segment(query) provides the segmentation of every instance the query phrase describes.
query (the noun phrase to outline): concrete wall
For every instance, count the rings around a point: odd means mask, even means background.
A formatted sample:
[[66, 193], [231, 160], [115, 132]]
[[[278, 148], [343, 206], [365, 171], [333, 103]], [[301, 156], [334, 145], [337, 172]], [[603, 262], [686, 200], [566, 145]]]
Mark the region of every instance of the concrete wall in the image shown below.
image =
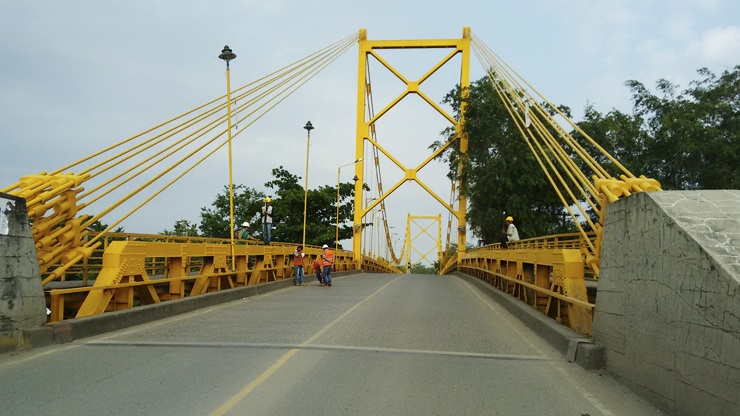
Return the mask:
[[637, 194], [607, 206], [600, 276], [592, 338], [606, 348], [606, 367], [612, 374], [656, 404], [679, 415], [740, 415], [740, 191], [668, 191]]
[[0, 347], [16, 338], [12, 335], [18, 330], [42, 325], [46, 320], [46, 309], [34, 241], [32, 237], [28, 221], [25, 200], [5, 194], [0, 194]]

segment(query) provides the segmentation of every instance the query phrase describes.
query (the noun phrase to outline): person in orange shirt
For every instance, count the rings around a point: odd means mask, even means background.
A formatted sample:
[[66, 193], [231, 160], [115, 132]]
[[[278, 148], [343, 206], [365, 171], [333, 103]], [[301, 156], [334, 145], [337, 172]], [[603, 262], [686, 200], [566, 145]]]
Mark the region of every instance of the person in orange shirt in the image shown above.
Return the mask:
[[322, 258], [318, 257], [314, 260], [313, 267], [318, 281], [320, 285], [320, 286], [324, 286], [323, 275], [322, 277], [323, 271], [321, 263], [321, 259]]
[[330, 274], [332, 267], [334, 263], [334, 253], [325, 243], [322, 248], [323, 250], [321, 258], [322, 259], [323, 275], [324, 284], [329, 287], [332, 286], [332, 282]]
[[295, 270], [294, 285], [299, 286], [305, 286], [303, 265], [305, 254], [303, 251], [303, 246], [299, 245], [296, 249], [293, 254], [294, 266]]

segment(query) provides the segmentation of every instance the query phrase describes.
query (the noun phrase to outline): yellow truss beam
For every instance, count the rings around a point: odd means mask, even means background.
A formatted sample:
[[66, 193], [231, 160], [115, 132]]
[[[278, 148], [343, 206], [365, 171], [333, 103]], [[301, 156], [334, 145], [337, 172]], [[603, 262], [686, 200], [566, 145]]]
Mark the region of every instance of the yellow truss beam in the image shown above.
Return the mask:
[[[458, 250], [464, 252], [466, 239], [465, 229], [466, 199], [461, 195], [457, 210], [418, 178], [418, 172], [455, 141], [452, 140], [436, 151], [418, 166], [414, 168], [408, 168], [373, 139], [375, 123], [393, 109], [402, 99], [411, 94], [416, 94], [455, 127], [457, 135], [456, 139], [460, 141], [460, 148], [463, 153], [467, 153], [467, 139], [462, 130], [462, 120], [457, 120], [426, 95], [421, 88], [422, 84], [455, 56], [461, 55], [461, 76], [459, 82], [464, 95], [469, 87], [470, 53], [470, 29], [466, 26], [460, 39], [432, 40], [396, 40], [368, 41], [364, 28], [360, 32], [358, 62], [358, 78], [356, 140], [356, 159], [364, 161], [355, 165], [355, 174], [360, 179], [355, 182], [355, 205], [353, 231], [353, 250], [356, 262], [360, 263], [362, 250], [362, 229], [363, 217], [407, 181], [415, 181], [436, 200], [457, 217], [458, 223]], [[365, 140], [379, 150], [404, 172], [404, 177], [372, 203], [363, 209], [363, 186], [364, 182]], [[366, 93], [370, 89], [367, 65], [369, 56], [373, 58], [405, 84], [405, 90], [372, 117], [366, 117]], [[376, 51], [386, 49], [427, 49], [429, 48], [452, 49], [447, 55], [416, 80], [412, 81], [395, 68]]]
[[[410, 273], [411, 265], [411, 251], [412, 249], [422, 257], [420, 258], [429, 261], [430, 261], [427, 257], [436, 247], [438, 263], [442, 268], [442, 248], [441, 243], [442, 239], [441, 235], [441, 214], [434, 216], [412, 216], [411, 214], [407, 214], [406, 241], [406, 253], [407, 273]], [[436, 246], [425, 253], [423, 253], [413, 247], [413, 241], [424, 235], [426, 235], [436, 241]], [[428, 229], [435, 224], [437, 225], [437, 233], [436, 237], [429, 233]], [[412, 224], [418, 226], [420, 229], [416, 235], [411, 236], [411, 232]], [[433, 220], [427, 226], [423, 226], [415, 220]]]

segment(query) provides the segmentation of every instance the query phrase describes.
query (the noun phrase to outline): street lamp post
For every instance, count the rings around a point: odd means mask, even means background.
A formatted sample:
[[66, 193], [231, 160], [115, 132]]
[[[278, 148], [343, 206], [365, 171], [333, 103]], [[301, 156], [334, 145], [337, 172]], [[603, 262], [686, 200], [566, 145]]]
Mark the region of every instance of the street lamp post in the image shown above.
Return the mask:
[[[338, 235], [339, 217], [340, 191], [340, 176], [341, 168], [352, 165], [356, 163], [361, 162], [364, 158], [359, 158], [352, 162], [338, 167], [337, 188], [336, 212], [336, 223], [335, 246], [335, 254], [338, 249]], [[359, 179], [355, 176], [355, 181]]]
[[309, 120], [304, 127], [307, 131], [307, 139], [306, 162], [305, 184], [304, 193], [304, 201], [303, 224], [303, 233], [302, 244], [305, 248], [306, 242], [306, 229], [307, 207], [308, 176], [309, 157], [310, 139], [310, 131], [314, 128]]
[[236, 56], [227, 44], [218, 57], [226, 62], [227, 100], [227, 121], [229, 172], [229, 177], [230, 225], [231, 261], [232, 259], [232, 270], [235, 270], [235, 260], [234, 221], [234, 206], [233, 183], [232, 141], [232, 127], [231, 104], [230, 77], [230, 71], [229, 62], [237, 57]]

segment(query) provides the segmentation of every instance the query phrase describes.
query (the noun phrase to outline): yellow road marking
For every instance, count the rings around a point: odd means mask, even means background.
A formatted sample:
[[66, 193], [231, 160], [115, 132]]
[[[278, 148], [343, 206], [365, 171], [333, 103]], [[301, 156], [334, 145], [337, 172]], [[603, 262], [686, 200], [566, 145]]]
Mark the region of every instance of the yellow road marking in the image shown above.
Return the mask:
[[[281, 357], [271, 366], [251, 382], [243, 389], [223, 404], [210, 415], [212, 416], [219, 416], [225, 414], [271, 376], [295, 355], [301, 349], [292, 349]], [[322, 335], [356, 309], [403, 276], [399, 276], [386, 284], [363, 300], [359, 302], [345, 312], [299, 345], [302, 347], [308, 345]]]

